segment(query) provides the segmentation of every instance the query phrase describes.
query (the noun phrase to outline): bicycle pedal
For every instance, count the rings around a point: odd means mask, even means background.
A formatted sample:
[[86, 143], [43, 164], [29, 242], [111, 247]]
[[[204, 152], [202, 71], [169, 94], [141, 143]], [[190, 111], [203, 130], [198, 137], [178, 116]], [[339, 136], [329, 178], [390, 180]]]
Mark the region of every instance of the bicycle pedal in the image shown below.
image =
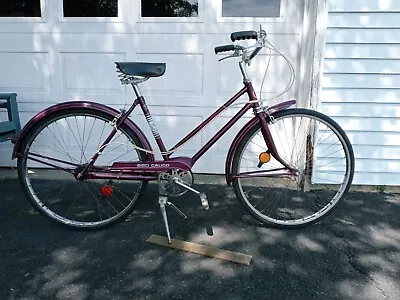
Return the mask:
[[207, 224], [206, 227], [206, 232], [208, 236], [213, 236], [214, 234], [212, 226]]
[[205, 193], [200, 193], [199, 195], [202, 207], [206, 210], [210, 209], [209, 208], [209, 203], [207, 199], [207, 197]]

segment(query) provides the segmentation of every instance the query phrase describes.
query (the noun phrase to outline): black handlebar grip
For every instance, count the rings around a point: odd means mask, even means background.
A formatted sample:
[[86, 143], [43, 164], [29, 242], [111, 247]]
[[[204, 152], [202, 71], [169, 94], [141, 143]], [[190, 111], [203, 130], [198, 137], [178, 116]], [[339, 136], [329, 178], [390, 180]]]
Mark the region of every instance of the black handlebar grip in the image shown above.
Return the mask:
[[219, 46], [215, 47], [215, 54], [217, 54], [221, 52], [234, 51], [235, 49], [235, 45], [225, 45], [223, 46]]
[[255, 31], [240, 31], [238, 32], [234, 32], [231, 34], [231, 38], [232, 42], [236, 41], [237, 40], [254, 39], [257, 39], [257, 32]]

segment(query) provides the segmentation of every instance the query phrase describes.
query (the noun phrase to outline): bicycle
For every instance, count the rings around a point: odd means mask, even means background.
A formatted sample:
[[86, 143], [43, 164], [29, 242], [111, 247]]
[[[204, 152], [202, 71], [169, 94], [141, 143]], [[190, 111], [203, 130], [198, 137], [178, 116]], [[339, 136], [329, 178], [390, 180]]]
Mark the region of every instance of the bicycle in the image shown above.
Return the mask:
[[[18, 158], [18, 175], [25, 194], [35, 209], [54, 222], [73, 229], [98, 229], [117, 223], [129, 215], [135, 208], [149, 181], [157, 181], [159, 188], [158, 201], [169, 241], [171, 241], [166, 209], [167, 205], [186, 218], [185, 214], [171, 202], [170, 198], [182, 195], [188, 191], [198, 194], [203, 208], [209, 209], [208, 196], [193, 188], [192, 166], [248, 111], [252, 109], [254, 116], [238, 133], [230, 146], [225, 165], [225, 174], [228, 185], [232, 185], [236, 195], [245, 208], [256, 220], [267, 225], [284, 228], [296, 227], [314, 223], [329, 213], [346, 195], [352, 182], [354, 171], [354, 156], [352, 147], [346, 134], [334, 120], [317, 111], [300, 108], [290, 108], [297, 103], [293, 99], [268, 107], [258, 100], [246, 68], [263, 47], [271, 48], [265, 30], [235, 32], [231, 34], [232, 42], [250, 39], [256, 40], [256, 44], [248, 47], [237, 44], [215, 47], [215, 53], [232, 51], [234, 53], [223, 58], [240, 57], [239, 66], [243, 79], [244, 87], [168, 151], [165, 146], [138, 86], [149, 78], [162, 76], [166, 69], [166, 63], [115, 62], [121, 83], [131, 85], [136, 97], [129, 109], [120, 111], [98, 103], [83, 101], [74, 101], [57, 104], [40, 112], [25, 125], [13, 150], [13, 158]], [[239, 111], [206, 143], [191, 157], [172, 157], [173, 153], [197, 134], [217, 116], [246, 93], [249, 99]], [[162, 155], [162, 160], [156, 160], [150, 142], [142, 131], [129, 117], [136, 106], [140, 106]]]

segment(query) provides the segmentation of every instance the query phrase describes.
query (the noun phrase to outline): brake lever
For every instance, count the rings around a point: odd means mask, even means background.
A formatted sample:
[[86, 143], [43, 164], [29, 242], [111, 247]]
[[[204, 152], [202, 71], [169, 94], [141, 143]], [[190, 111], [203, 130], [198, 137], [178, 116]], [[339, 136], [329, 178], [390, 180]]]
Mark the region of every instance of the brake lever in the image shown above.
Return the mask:
[[238, 57], [241, 56], [240, 51], [240, 49], [236, 49], [233, 54], [229, 55], [219, 59], [218, 61], [220, 61], [230, 58], [234, 57]]

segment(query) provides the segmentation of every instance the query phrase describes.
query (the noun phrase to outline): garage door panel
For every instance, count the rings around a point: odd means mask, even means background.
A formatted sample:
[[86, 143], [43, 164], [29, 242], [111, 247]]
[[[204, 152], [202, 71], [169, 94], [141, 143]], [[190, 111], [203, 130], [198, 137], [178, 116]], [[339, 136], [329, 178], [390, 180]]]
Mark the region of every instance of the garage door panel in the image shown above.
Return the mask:
[[78, 92], [84, 94], [102, 93], [111, 94], [124, 94], [125, 90], [119, 81], [116, 74], [116, 70], [114, 62], [119, 61], [124, 61], [126, 56], [122, 53], [84, 53], [60, 53], [60, 57], [62, 68], [63, 93], [73, 93]]
[[50, 92], [50, 59], [48, 53], [38, 52], [16, 52], [12, 53], [6, 52], [0, 52], [0, 65], [2, 68], [2, 72], [0, 72], [0, 89], [10, 89], [29, 92], [39, 92], [46, 93]]
[[[290, 79], [290, 70], [283, 57], [276, 56], [271, 56], [270, 64], [265, 80], [262, 91], [266, 93], [278, 93], [284, 90]], [[243, 87], [242, 78], [238, 64], [231, 61], [224, 61], [217, 64], [216, 76], [218, 81], [218, 92], [228, 92], [233, 93], [238, 91]], [[268, 55], [259, 55], [248, 69], [248, 74], [252, 79], [253, 85], [257, 92], [260, 90], [268, 63], [270, 56]], [[278, 77], [281, 80], [277, 80]]]
[[79, 34], [73, 34], [65, 33], [59, 34], [55, 33], [48, 37], [46, 41], [60, 52], [88, 52], [127, 53], [135, 53], [137, 48], [137, 38], [133, 35], [128, 35], [115, 33], [90, 34], [83, 32]]
[[[222, 1], [199, 0], [199, 18], [184, 19], [140, 18], [140, 0], [119, 0], [119, 18], [63, 18], [61, 0], [42, 0], [45, 4], [45, 14], [41, 20], [32, 21], [21, 19], [8, 23], [0, 22], [0, 65], [15, 69], [0, 76], [0, 92], [17, 92], [22, 126], [35, 114], [50, 105], [71, 100], [88, 100], [108, 105], [117, 109], [128, 108], [136, 97], [130, 86], [122, 86], [118, 79], [114, 62], [119, 61], [167, 62], [166, 73], [161, 77], [151, 79], [139, 86], [145, 98], [167, 147], [171, 147], [206, 118], [243, 86], [236, 59], [218, 63], [219, 55], [215, 55], [214, 48], [219, 45], [232, 44], [229, 33], [242, 30], [258, 30], [260, 23], [268, 34], [269, 39], [293, 64], [297, 73], [299, 62], [299, 49], [302, 38], [302, 17], [304, 13], [304, 1], [282, 0], [283, 10], [280, 18], [226, 18], [221, 16]], [[238, 129], [252, 116], [251, 112], [208, 152], [193, 169], [197, 172], [223, 172], [227, 150]], [[282, 58], [273, 55], [262, 99], [269, 97], [284, 89], [289, 78], [289, 71]], [[223, 115], [179, 150], [178, 155], [193, 155], [218, 129], [222, 127], [239, 108], [224, 111]], [[258, 93], [269, 56], [264, 49], [249, 69], [249, 73]], [[145, 132], [155, 147], [154, 141], [145, 119], [137, 106], [131, 117]], [[283, 98], [295, 98], [296, 85]], [[8, 146], [0, 143], [0, 154], [3, 159], [3, 152]], [[4, 159], [0, 163], [12, 165], [12, 161]], [[254, 40], [239, 43], [247, 45], [254, 44]]]
[[209, 45], [204, 42], [204, 34], [162, 34], [153, 32], [152, 34], [138, 34], [138, 53], [202, 53]]
[[143, 91], [150, 95], [158, 94], [167, 92], [172, 95], [201, 95], [203, 90], [203, 56], [200, 54], [187, 54], [185, 53], [169, 54], [162, 53], [152, 54], [141, 53], [137, 55], [138, 61], [157, 62], [165, 62], [167, 66], [167, 70], [163, 76], [158, 78], [152, 78], [143, 85]]

